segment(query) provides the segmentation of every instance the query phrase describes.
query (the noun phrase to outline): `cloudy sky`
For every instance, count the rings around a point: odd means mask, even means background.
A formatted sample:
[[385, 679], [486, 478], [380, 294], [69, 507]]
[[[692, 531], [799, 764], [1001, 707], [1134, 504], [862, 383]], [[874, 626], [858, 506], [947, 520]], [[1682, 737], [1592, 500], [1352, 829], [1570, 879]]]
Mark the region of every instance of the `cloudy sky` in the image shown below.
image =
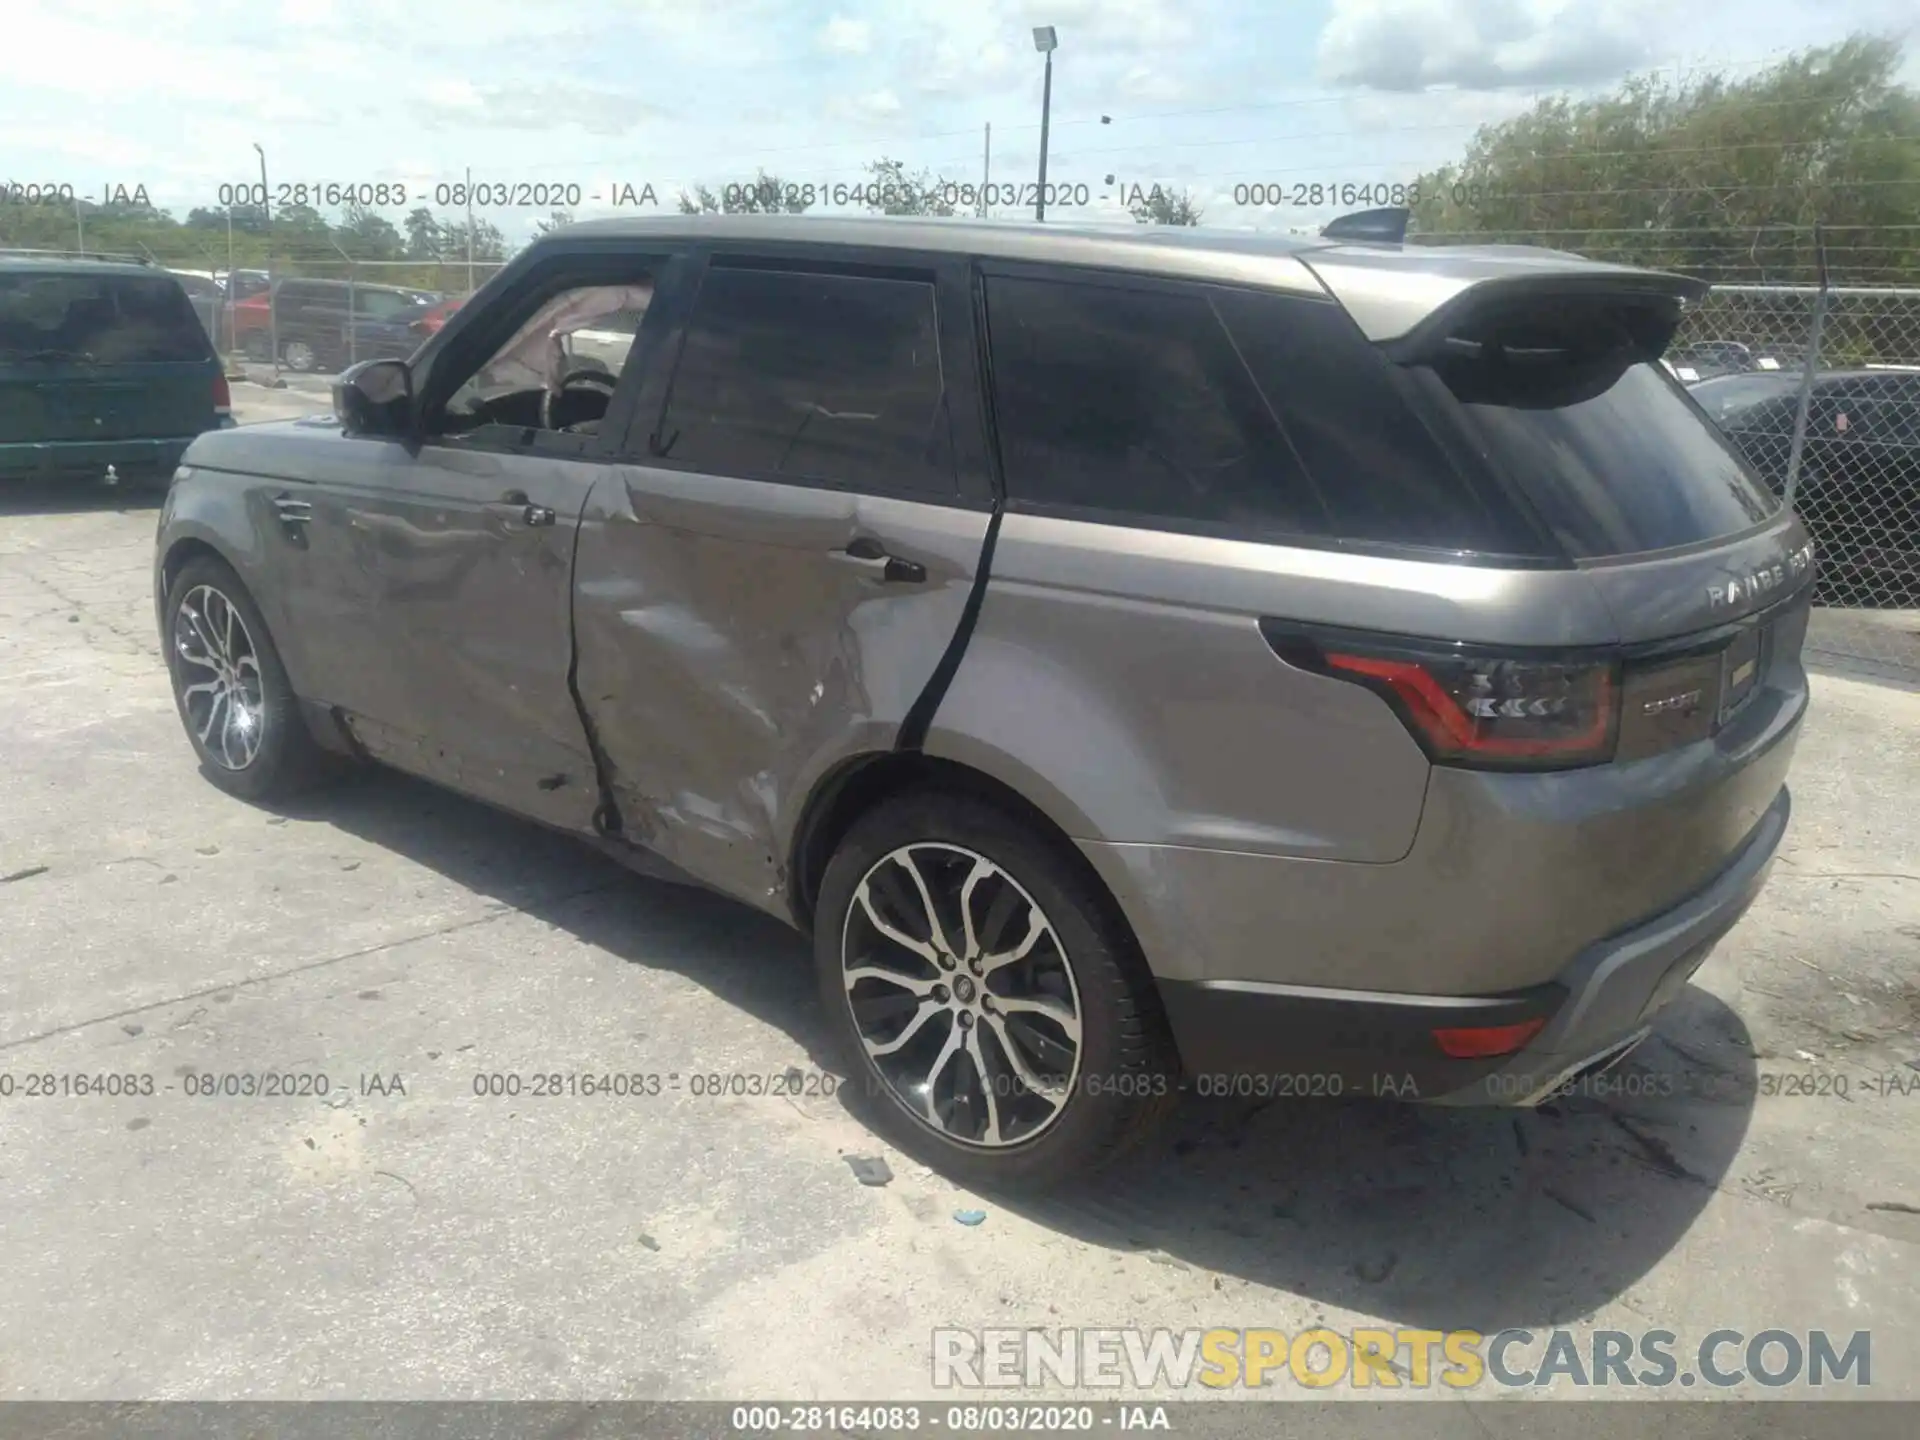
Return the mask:
[[[1401, 181], [1458, 153], [1477, 125], [1521, 110], [1540, 92], [1605, 87], [1635, 69], [1750, 71], [1789, 51], [1863, 30], [1896, 33], [1914, 24], [1912, 0], [1066, 0], [120, 0], [8, 0], [0, 59], [0, 181], [69, 183], [92, 197], [104, 186], [145, 184], [154, 202], [175, 212], [216, 201], [220, 184], [258, 179], [255, 141], [266, 148], [272, 181], [405, 183], [413, 205], [468, 173], [491, 184], [580, 186], [579, 217], [606, 212], [618, 185], [651, 186], [667, 206], [679, 188], [749, 179], [758, 168], [823, 187], [861, 181], [864, 163], [885, 154], [969, 183], [982, 176], [983, 125], [993, 125], [992, 179], [1025, 182], [1035, 173], [1042, 66], [1029, 34], [1036, 23], [1058, 27], [1050, 180], [1088, 188], [1087, 218], [1117, 218], [1118, 191], [1137, 183], [1188, 186], [1204, 203], [1209, 224], [1316, 224], [1330, 209], [1234, 206], [1236, 184]], [[490, 206], [488, 216], [519, 241], [540, 211]], [[1907, 68], [1920, 78], [1920, 43]]]

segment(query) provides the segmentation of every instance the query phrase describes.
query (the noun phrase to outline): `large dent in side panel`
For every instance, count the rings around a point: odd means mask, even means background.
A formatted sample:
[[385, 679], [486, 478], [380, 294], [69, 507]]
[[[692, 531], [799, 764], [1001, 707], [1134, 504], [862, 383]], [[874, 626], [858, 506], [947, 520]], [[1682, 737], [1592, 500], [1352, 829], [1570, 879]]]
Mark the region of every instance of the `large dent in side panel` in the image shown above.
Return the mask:
[[[852, 754], [887, 750], [951, 640], [967, 601], [987, 521], [981, 513], [637, 467], [611, 467], [589, 497], [577, 552], [575, 590], [576, 678], [628, 836], [709, 883], [760, 907], [784, 914], [784, 865], [796, 821], [814, 781]], [[891, 552], [927, 566], [925, 586], [880, 585], [866, 569], [834, 560], [856, 535], [878, 536]]]

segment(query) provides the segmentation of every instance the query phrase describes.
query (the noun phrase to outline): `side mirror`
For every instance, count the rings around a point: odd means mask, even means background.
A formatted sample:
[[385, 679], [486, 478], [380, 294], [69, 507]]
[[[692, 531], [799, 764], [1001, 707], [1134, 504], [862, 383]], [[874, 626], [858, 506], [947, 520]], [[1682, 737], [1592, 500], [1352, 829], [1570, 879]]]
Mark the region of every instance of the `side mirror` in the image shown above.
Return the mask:
[[409, 365], [403, 360], [374, 359], [358, 363], [340, 374], [332, 385], [333, 412], [348, 434], [402, 438], [410, 433], [413, 420], [413, 395]]

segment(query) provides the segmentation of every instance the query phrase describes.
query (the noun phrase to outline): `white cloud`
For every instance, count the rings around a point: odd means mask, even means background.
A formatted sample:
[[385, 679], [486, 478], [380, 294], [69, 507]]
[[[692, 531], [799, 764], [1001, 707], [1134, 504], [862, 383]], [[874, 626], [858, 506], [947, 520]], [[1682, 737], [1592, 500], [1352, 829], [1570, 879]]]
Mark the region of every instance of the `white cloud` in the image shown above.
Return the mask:
[[904, 107], [897, 93], [890, 88], [882, 88], [856, 96], [836, 97], [829, 102], [827, 108], [829, 114], [835, 117], [859, 121], [876, 121], [895, 120], [903, 111]]
[[1323, 76], [1329, 83], [1389, 91], [1415, 91], [1438, 86], [1489, 89], [1577, 85], [1612, 79], [1654, 57], [1651, 40], [1662, 32], [1654, 16], [1658, 0], [1337, 0], [1319, 38], [1318, 58]]
[[851, 54], [864, 54], [869, 50], [871, 42], [871, 27], [867, 22], [836, 15], [829, 20], [822, 33], [821, 44], [828, 50]]

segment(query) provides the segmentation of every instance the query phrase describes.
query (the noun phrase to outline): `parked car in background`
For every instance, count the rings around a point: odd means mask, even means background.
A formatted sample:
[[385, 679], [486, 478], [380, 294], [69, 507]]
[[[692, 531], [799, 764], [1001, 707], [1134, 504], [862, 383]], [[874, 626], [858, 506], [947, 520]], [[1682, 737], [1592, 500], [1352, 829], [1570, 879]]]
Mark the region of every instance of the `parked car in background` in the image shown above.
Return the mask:
[[324, 751], [386, 762], [592, 842], [636, 868], [696, 880], [811, 934], [825, 1022], [851, 1078], [842, 1090], [899, 1146], [971, 1183], [1061, 1183], [1126, 1150], [1188, 1085], [1204, 1094], [1533, 1104], [1626, 1055], [1759, 892], [1788, 820], [1787, 772], [1804, 712], [1809, 538], [1657, 362], [1698, 282], [1543, 252], [1300, 240], [1271, 234], [759, 215], [585, 222], [537, 240], [412, 358], [365, 363], [334, 383], [334, 415], [204, 437], [172, 486], [156, 539], [155, 612], [187, 742], [213, 784], [254, 799], [303, 784]]
[[437, 333], [444, 325], [466, 302], [469, 297], [458, 296], [439, 300], [431, 304], [416, 318], [411, 322], [411, 328], [423, 339]]
[[[1852, 369], [1819, 373], [1814, 380], [1794, 506], [1812, 533], [1821, 564], [1815, 592], [1823, 604], [1901, 609], [1920, 606], [1920, 370]], [[1755, 373], [1706, 380], [1690, 388], [1692, 394], [1777, 494], [1784, 491], [1802, 380], [1797, 372]]]
[[251, 359], [271, 359], [271, 341], [276, 323], [281, 363], [295, 372], [334, 372], [357, 359], [401, 357], [413, 353], [424, 336], [412, 326], [438, 303], [427, 293], [394, 286], [355, 284], [333, 279], [287, 278], [275, 283], [271, 304], [265, 292], [236, 303], [235, 310], [239, 345]]
[[109, 472], [130, 481], [165, 478], [196, 435], [231, 423], [228, 386], [210, 339], [179, 280], [159, 267], [87, 258], [19, 258], [0, 255], [0, 480], [31, 476], [102, 477]]
[[167, 271], [179, 282], [200, 322], [217, 350], [223, 341], [222, 308], [224, 301], [224, 290], [218, 278], [210, 272], [176, 270]]

